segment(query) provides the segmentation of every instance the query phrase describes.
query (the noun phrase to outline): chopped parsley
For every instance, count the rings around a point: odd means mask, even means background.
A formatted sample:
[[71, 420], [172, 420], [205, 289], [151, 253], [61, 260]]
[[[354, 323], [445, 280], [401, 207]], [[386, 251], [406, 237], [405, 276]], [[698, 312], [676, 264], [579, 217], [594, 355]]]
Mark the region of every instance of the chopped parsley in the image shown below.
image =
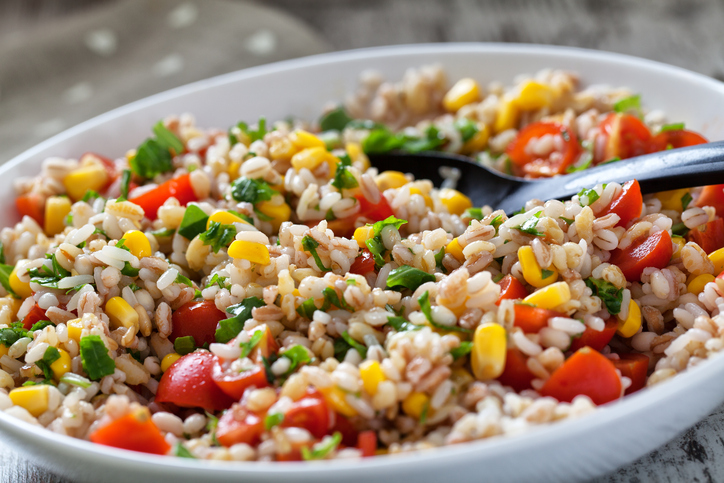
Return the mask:
[[312, 359], [310, 358], [308, 350], [304, 347], [300, 345], [294, 345], [281, 354], [281, 357], [285, 357], [291, 361], [290, 367], [287, 371], [282, 377], [286, 376], [294, 372], [299, 365], [311, 362]]
[[612, 284], [606, 280], [590, 277], [584, 281], [586, 286], [590, 288], [595, 296], [598, 296], [606, 307], [609, 313], [613, 315], [620, 313], [623, 294], [623, 288], [617, 288]]
[[[433, 282], [436, 280], [435, 276], [416, 268], [406, 265], [404, 265], [391, 271], [387, 280], [387, 288], [403, 287], [414, 291], [421, 285], [427, 282]], [[444, 248], [439, 251], [444, 255]]]
[[98, 380], [105, 376], [113, 374], [115, 370], [115, 361], [109, 356], [108, 351], [99, 335], [87, 335], [80, 339], [80, 353], [83, 368], [91, 380]]
[[692, 198], [691, 194], [687, 191], [681, 198], [681, 200], [682, 210], [685, 211], [689, 205], [693, 198]]
[[373, 237], [365, 241], [365, 244], [375, 259], [376, 268], [381, 268], [385, 263], [385, 255], [387, 254], [387, 250], [384, 245], [381, 234], [384, 228], [388, 226], [394, 226], [397, 230], [408, 221], [399, 219], [394, 216], [390, 216], [384, 220], [376, 222], [372, 225], [373, 229]]
[[130, 186], [131, 176], [131, 171], [128, 169], [124, 169], [121, 175], [120, 190], [122, 200], [127, 200]]
[[[269, 132], [266, 125], [266, 118], [260, 117], [256, 129], [250, 128], [248, 124], [244, 122], [237, 123], [236, 127], [244, 134], [249, 137], [250, 144], [251, 143], [258, 140], [263, 140], [264, 136]], [[229, 134], [230, 145], [233, 145], [239, 142], [237, 137], [230, 129]]]
[[592, 156], [587, 156], [587, 158], [583, 163], [576, 165], [570, 165], [570, 166], [566, 168], [565, 172], [568, 173], [573, 173], [586, 170], [586, 169], [590, 168], [592, 164], [593, 158]]
[[12, 295], [16, 298], [20, 298], [14, 291], [10, 285], [9, 278], [15, 267], [10, 265], [7, 265], [3, 263], [0, 263], [0, 283], [7, 292]]
[[363, 151], [368, 154], [383, 153], [399, 149], [406, 152], [415, 153], [425, 151], [429, 151], [438, 150], [448, 142], [445, 138], [435, 126], [431, 125], [425, 130], [422, 136], [413, 136], [403, 133], [396, 134], [392, 132], [384, 126], [373, 129], [365, 139], [362, 144]]
[[674, 131], [679, 130], [683, 130], [685, 129], [685, 125], [682, 121], [682, 123], [676, 123], [663, 125], [660, 130], [660, 132]]
[[249, 357], [248, 356], [251, 352], [261, 340], [265, 332], [264, 330], [256, 330], [252, 335], [249, 341], [240, 343], [241, 351], [240, 359], [241, 358]]
[[474, 137], [479, 131], [477, 124], [473, 120], [466, 118], [460, 118], [455, 121], [454, 124], [455, 129], [460, 133], [462, 138], [462, 142], [464, 143], [468, 141]]
[[544, 279], [545, 279], [553, 275], [554, 275], [555, 272], [546, 269], [542, 269], [541, 272], [541, 278]]
[[58, 349], [52, 346], [48, 346], [44, 353], [43, 357], [35, 363], [43, 372], [45, 380], [51, 380], [53, 377], [53, 372], [50, 366], [61, 357]]
[[341, 131], [353, 120], [346, 112], [344, 108], [341, 106], [324, 114], [320, 120], [320, 127], [321, 131], [328, 131], [332, 130]]
[[30, 333], [34, 332], [38, 330], [42, 330], [46, 327], [50, 326], [54, 326], [56, 325], [52, 322], [48, 320], [41, 320], [33, 324], [33, 325], [30, 329]]
[[542, 236], [545, 234], [536, 229], [538, 222], [544, 212], [539, 211], [521, 224], [513, 228], [522, 232], [527, 233], [531, 235], [538, 236]]
[[267, 431], [271, 430], [272, 427], [280, 425], [284, 419], [284, 413], [271, 413], [266, 416], [264, 420], [264, 426]]
[[91, 386], [91, 381], [86, 378], [71, 372], [66, 372], [59, 380], [59, 382], [83, 388], [87, 388]]
[[484, 218], [484, 214], [482, 212], [482, 208], [478, 208], [472, 207], [474, 208], [469, 208], [465, 210], [462, 216], [462, 218], [466, 218], [466, 217], [474, 219], [479, 221], [483, 219]]
[[301, 316], [311, 320], [313, 319], [313, 315], [317, 308], [312, 297], [306, 300], [296, 308], [296, 312]]
[[322, 460], [335, 450], [342, 440], [342, 436], [340, 432], [335, 432], [331, 438], [327, 438], [321, 442], [314, 445], [311, 450], [304, 445], [301, 449], [302, 456], [305, 461], [314, 460]]
[[86, 203], [92, 199], [104, 199], [99, 193], [94, 190], [89, 189], [86, 192], [81, 200], [81, 201], [86, 202]]
[[559, 218], [564, 221], [567, 225], [571, 225], [576, 220], [568, 218], [561, 216]]
[[399, 316], [388, 316], [388, 325], [398, 332], [401, 332], [421, 329], [424, 326], [414, 324], [410, 322], [403, 317]]
[[193, 336], [185, 336], [181, 337], [177, 337], [174, 342], [174, 348], [175, 352], [182, 356], [188, 354], [192, 352], [196, 349], [196, 344], [195, 340]]
[[579, 192], [578, 195], [581, 206], [589, 206], [596, 202], [600, 197], [600, 196], [596, 190], [592, 188], [588, 189], [584, 189]]
[[256, 297], [248, 297], [240, 303], [227, 308], [226, 312], [234, 316], [220, 321], [215, 332], [215, 338], [217, 343], [227, 343], [239, 334], [243, 328], [245, 322], [252, 317], [252, 309], [258, 307], [262, 307], [266, 305], [264, 301]]
[[443, 264], [443, 260], [446, 250], [446, 246], [442, 246], [436, 255], [434, 256], [436, 264], [436, 267], [444, 273], [447, 273], [447, 270]]
[[193, 459], [197, 459], [196, 458], [181, 442], [177, 442], [174, 447], [173, 454], [178, 457]]
[[174, 281], [174, 283], [180, 284], [184, 284], [190, 287], [194, 286], [192, 281], [187, 277], [179, 273]]
[[623, 113], [632, 112], [637, 116], [641, 117], [642, 112], [640, 100], [640, 95], [634, 95], [629, 97], [622, 99], [616, 102], [613, 107], [614, 111], [618, 113]]
[[70, 272], [62, 267], [58, 262], [55, 255], [46, 254], [46, 258], [51, 260], [51, 266], [49, 269], [45, 264], [27, 271], [30, 276], [30, 281], [44, 287], [58, 289], [58, 282], [62, 279], [70, 276]]
[[237, 233], [236, 228], [232, 225], [223, 225], [218, 222], [212, 222], [207, 230], [199, 235], [200, 240], [202, 241], [204, 245], [210, 245], [215, 254], [222, 248], [229, 246], [234, 239]]
[[231, 197], [238, 202], [248, 202], [252, 204], [256, 204], [262, 201], [268, 201], [279, 192], [272, 189], [268, 183], [261, 179], [254, 179], [241, 177], [233, 181], [231, 188]]
[[183, 143], [170, 131], [164, 126], [161, 120], [153, 127], [153, 131], [156, 137], [147, 139], [137, 148], [136, 155], [130, 159], [130, 166], [133, 173], [144, 178], [152, 178], [159, 174], [171, 171], [173, 170], [172, 160], [173, 156], [182, 152], [184, 148]]
[[333, 179], [331, 185], [338, 189], [341, 193], [343, 189], [352, 189], [358, 187], [359, 183], [353, 174], [348, 168], [352, 166], [352, 162], [350, 158], [346, 153], [345, 155], [339, 157], [339, 162]]
[[227, 278], [218, 275], [218, 273], [214, 273], [212, 277], [210, 278], [204, 288], [209, 288], [216, 284], [222, 289], [226, 288], [227, 289], [231, 289], [231, 284], [226, 282]]
[[323, 263], [317, 252], [317, 248], [321, 245], [315, 239], [308, 235], [305, 235], [302, 239], [302, 245], [303, 249], [311, 254], [315, 261], [315, 263], [318, 269], [323, 272], [327, 272], [331, 271], [331, 268], [327, 268]]
[[189, 205], [186, 209], [180, 225], [178, 229], [178, 233], [186, 238], [186, 239], [191, 240], [198, 235], [206, 231], [206, 226], [209, 218], [202, 209], [195, 205]]
[[687, 235], [689, 231], [689, 230], [683, 222], [682, 222], [675, 224], [671, 227], [673, 235], [678, 236], [676, 235], [683, 237]]
[[0, 344], [1, 344], [7, 347], [11, 346], [21, 338], [31, 336], [28, 330], [24, 329], [22, 322], [15, 322], [11, 323], [9, 327], [0, 329]]
[[454, 331], [466, 333], [472, 333], [472, 330], [457, 326], [449, 326], [437, 323], [433, 319], [432, 314], [432, 310], [431, 305], [429, 299], [429, 291], [426, 291], [422, 296], [418, 298], [418, 302], [421, 310], [430, 324], [436, 328], [450, 331]]

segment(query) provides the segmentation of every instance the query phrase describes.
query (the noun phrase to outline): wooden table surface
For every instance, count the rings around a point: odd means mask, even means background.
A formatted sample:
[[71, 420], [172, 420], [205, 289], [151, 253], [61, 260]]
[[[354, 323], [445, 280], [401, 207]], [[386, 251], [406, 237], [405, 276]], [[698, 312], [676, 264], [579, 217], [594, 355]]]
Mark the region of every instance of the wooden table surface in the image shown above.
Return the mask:
[[[90, 117], [133, 100], [195, 80], [257, 64], [333, 50], [402, 43], [464, 41], [528, 42], [585, 47], [631, 54], [681, 66], [724, 80], [724, 3], [708, 0], [601, 0], [444, 0], [269, 0], [255, 4], [225, 0], [0, 0], [0, 163], [45, 138]], [[724, 481], [724, 405], [707, 418], [657, 450], [596, 481], [601, 482], [697, 481]], [[0, 441], [0, 481], [11, 483], [43, 482], [71, 483], [34, 465]]]

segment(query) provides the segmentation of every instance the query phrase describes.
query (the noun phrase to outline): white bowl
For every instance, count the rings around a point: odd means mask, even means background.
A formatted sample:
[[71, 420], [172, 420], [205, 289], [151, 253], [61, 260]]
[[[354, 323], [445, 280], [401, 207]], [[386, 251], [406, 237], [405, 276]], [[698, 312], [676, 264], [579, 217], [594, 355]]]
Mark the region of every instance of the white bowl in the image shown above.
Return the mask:
[[[273, 121], [291, 115], [315, 120], [324, 104], [354, 90], [359, 72], [373, 67], [390, 79], [399, 79], [407, 68], [430, 63], [442, 63], [452, 80], [466, 75], [483, 81], [498, 80], [510, 82], [516, 75], [550, 67], [576, 71], [585, 85], [604, 83], [614, 86], [626, 86], [642, 94], [643, 105], [664, 110], [672, 123], [683, 121], [712, 140], [724, 139], [724, 85], [707, 77], [655, 62], [614, 54], [559, 47], [492, 44], [443, 44], [379, 48], [321, 55], [254, 68], [202, 81], [145, 99], [83, 123], [40, 144], [0, 167], [0, 192], [7, 206], [14, 206], [12, 182], [16, 177], [37, 174], [42, 160], [49, 156], [79, 157], [84, 151], [96, 151], [108, 156], [120, 156], [148, 136], [153, 123], [171, 113], [193, 112], [201, 126], [226, 128], [240, 120], [253, 121], [262, 115]], [[32, 461], [64, 476], [87, 482], [116, 481], [194, 482], [241, 481], [348, 482], [391, 481], [499, 481], [504, 480], [565, 481], [594, 477], [633, 461], [697, 422], [724, 400], [724, 358], [716, 357], [672, 380], [602, 408], [591, 415], [546, 426], [518, 436], [490, 439], [418, 453], [356, 461], [337, 460], [315, 464], [295, 463], [218, 463], [148, 455], [111, 448], [63, 436], [26, 424], [0, 412], [0, 431]], [[18, 220], [12, 207], [0, 215], [0, 227]]]

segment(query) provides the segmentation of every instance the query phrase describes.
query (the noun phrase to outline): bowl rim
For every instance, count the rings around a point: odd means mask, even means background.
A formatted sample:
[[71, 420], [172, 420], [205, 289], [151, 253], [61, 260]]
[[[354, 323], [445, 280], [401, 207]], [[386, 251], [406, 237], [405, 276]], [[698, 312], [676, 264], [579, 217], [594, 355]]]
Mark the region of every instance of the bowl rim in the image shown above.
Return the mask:
[[[684, 377], [678, 377], [606, 405], [581, 418], [573, 418], [539, 426], [532, 426], [522, 434], [489, 438], [436, 448], [432, 451], [418, 451], [391, 456], [365, 459], [329, 460], [320, 465], [306, 462], [226, 462], [222, 465], [214, 465], [211, 461], [152, 455], [110, 447], [59, 434], [0, 412], [0, 431], [11, 433], [34, 444], [61, 444], [63, 452], [79, 454], [81, 459], [98, 458], [108, 464], [131, 463], [149, 465], [154, 470], [183, 469], [191, 471], [212, 471], [218, 475], [289, 476], [305, 473], [355, 472], [389, 468], [405, 464], [414, 464], [421, 468], [433, 466], [442, 461], [447, 465], [464, 462], [475, 456], [500, 457], [510, 453], [532, 450], [541, 445], [589, 434], [614, 422], [629, 413], [656, 409], [659, 404], [675, 398], [678, 393], [692, 390], [724, 370], [724, 359], [718, 353], [687, 371]], [[688, 81], [724, 93], [724, 83], [680, 67], [624, 54], [573, 47], [531, 44], [461, 42], [410, 44], [366, 48], [319, 54], [249, 68], [204, 79], [143, 98], [94, 117], [51, 137], [19, 154], [0, 166], [0, 175], [12, 171], [19, 165], [36, 157], [45, 150], [103, 123], [129, 115], [147, 106], [183, 97], [196, 92], [246, 79], [302, 68], [308, 68], [343, 61], [430, 54], [490, 54], [537, 55], [555, 58], [584, 59], [630, 67]]]

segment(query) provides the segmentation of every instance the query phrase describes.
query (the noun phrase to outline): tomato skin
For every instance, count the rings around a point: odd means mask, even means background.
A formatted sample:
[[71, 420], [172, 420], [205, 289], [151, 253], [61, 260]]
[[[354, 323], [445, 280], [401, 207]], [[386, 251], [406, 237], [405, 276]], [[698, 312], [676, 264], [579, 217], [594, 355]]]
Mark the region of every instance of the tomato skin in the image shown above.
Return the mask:
[[39, 194], [30, 192], [16, 197], [15, 201], [17, 210], [21, 217], [28, 216], [32, 218], [42, 227], [44, 226], [44, 211], [45, 199]]
[[594, 142], [594, 165], [616, 158], [624, 159], [645, 154], [650, 152], [651, 140], [651, 134], [647, 126], [634, 115], [622, 113], [611, 113], [599, 125], [600, 132]]
[[46, 311], [40, 308], [38, 304], [35, 304], [28, 313], [23, 320], [23, 328], [28, 330], [36, 323], [42, 320], [47, 320]]
[[361, 194], [354, 195], [360, 204], [360, 210], [357, 216], [369, 218], [373, 222], [381, 221], [395, 214], [383, 195], [380, 196], [380, 200], [376, 205], [369, 201]]
[[160, 381], [156, 395], [155, 401], [172, 403], [181, 407], [199, 407], [212, 412], [229, 408], [234, 401], [224, 392], [218, 386], [214, 381], [212, 375], [214, 365], [217, 360], [216, 356], [206, 351], [197, 351], [181, 357], [164, 373]]
[[699, 207], [710, 206], [714, 207], [718, 216], [723, 217], [724, 215], [724, 184], [714, 185], [704, 186], [695, 205]]
[[196, 346], [202, 346], [206, 343], [210, 344], [216, 342], [215, 337], [215, 332], [219, 321], [228, 318], [225, 313], [217, 309], [214, 301], [190, 301], [172, 313], [172, 331], [168, 340], [174, 341], [179, 337], [190, 336], [194, 337]]
[[132, 198], [128, 200], [140, 206], [144, 209], [145, 216], [151, 220], [157, 219], [157, 211], [167, 199], [173, 196], [178, 200], [181, 206], [184, 206], [190, 202], [198, 200], [193, 190], [190, 180], [190, 174], [188, 173], [179, 177], [167, 181], [161, 184], [154, 189]]
[[620, 221], [615, 225], [625, 227], [630, 221], [640, 216], [642, 212], [643, 201], [640, 186], [638, 180], [632, 180], [624, 183], [622, 193], [617, 197], [605, 208], [597, 215], [600, 217], [611, 213], [615, 213], [620, 217]]
[[688, 235], [689, 239], [699, 245], [707, 254], [711, 253], [720, 248], [724, 247], [724, 219], [720, 218], [715, 219], [715, 220], [708, 222], [702, 227], [698, 227], [690, 231]]
[[214, 363], [212, 374], [212, 379], [220, 389], [234, 400], [240, 400], [246, 390], [251, 387], [261, 388], [269, 386], [265, 369], [258, 366], [252, 369], [236, 374], [231, 374], [223, 370], [220, 361], [217, 359]]
[[597, 331], [589, 327], [587, 327], [580, 337], [573, 339], [570, 349], [572, 351], [576, 351], [586, 346], [600, 352], [606, 347], [615, 334], [618, 327], [618, 323], [615, 317], [611, 317], [605, 321], [605, 328], [601, 331]]
[[350, 268], [350, 272], [353, 273], [363, 275], [367, 273], [371, 272], [375, 270], [375, 261], [373, 256], [368, 249], [364, 249], [358, 257], [354, 261]]
[[277, 453], [276, 457], [276, 461], [280, 462], [299, 461], [303, 460], [301, 452], [303, 447], [311, 448], [315, 441], [309, 441], [305, 442], [291, 442], [291, 452], [281, 454]]
[[612, 360], [615, 367], [620, 371], [622, 376], [630, 378], [632, 383], [626, 390], [625, 393], [627, 395], [642, 389], [646, 384], [649, 362], [648, 356], [636, 353], [630, 353], [628, 354], [619, 354], [619, 360]]
[[496, 301], [495, 305], [500, 305], [501, 300], [510, 299], [522, 299], [529, 295], [523, 284], [517, 279], [511, 275], [506, 275], [497, 283], [501, 286], [499, 299]]
[[648, 236], [644, 236], [636, 240], [628, 247], [624, 249], [617, 249], [612, 252], [609, 262], [619, 267], [628, 281], [639, 281], [645, 267], [665, 268], [673, 255], [673, 250], [671, 238], [666, 229]]
[[320, 439], [327, 434], [329, 423], [329, 410], [324, 400], [317, 397], [304, 397], [298, 401], [294, 402], [289, 410], [285, 415], [281, 427], [296, 427], [308, 430], [315, 438]]
[[699, 134], [692, 131], [684, 130], [672, 130], [661, 132], [652, 138], [650, 149], [650, 152], [657, 152], [665, 150], [670, 146], [674, 149], [708, 143], [709, 141]]
[[622, 388], [621, 382], [613, 362], [598, 352], [588, 347], [584, 347], [576, 352], [557, 369], [545, 383], [539, 392], [543, 396], [551, 396], [562, 402], [571, 402], [577, 395], [587, 395], [597, 406], [617, 399], [621, 396]]
[[249, 411], [238, 404], [234, 404], [219, 420], [216, 432], [216, 437], [220, 444], [224, 446], [229, 447], [239, 443], [245, 443], [254, 446], [259, 442], [261, 436], [265, 429], [263, 417]]
[[153, 422], [147, 407], [141, 410], [130, 413], [98, 429], [90, 434], [90, 439], [93, 443], [129, 450], [160, 455], [164, 455], [172, 448], [166, 441], [163, 435]]
[[329, 434], [333, 434], [338, 431], [342, 436], [342, 444], [349, 447], [354, 447], [358, 441], [358, 432], [349, 420], [344, 416], [336, 412], [334, 426], [329, 430]]
[[362, 457], [369, 457], [374, 456], [377, 448], [377, 437], [376, 432], [371, 430], [359, 432], [357, 447], [362, 451]]
[[[515, 174], [536, 178], [541, 177], [549, 177], [565, 173], [566, 168], [575, 162], [581, 152], [580, 146], [574, 132], [561, 124], [550, 122], [535, 122], [521, 129], [514, 140], [507, 146], [506, 153], [513, 163]], [[540, 138], [546, 135], [561, 136], [563, 140], [563, 151], [555, 151], [544, 157], [537, 156], [529, 152], [528, 145], [531, 140]]]
[[548, 326], [548, 320], [553, 317], [565, 317], [565, 314], [553, 310], [545, 309], [523, 304], [514, 304], [514, 310], [515, 316], [514, 325], [521, 328], [526, 333], [537, 333], [543, 328]]
[[517, 348], [507, 349], [505, 366], [503, 372], [497, 379], [502, 385], [511, 387], [517, 392], [532, 388], [531, 383], [535, 376], [527, 367], [527, 357]]

